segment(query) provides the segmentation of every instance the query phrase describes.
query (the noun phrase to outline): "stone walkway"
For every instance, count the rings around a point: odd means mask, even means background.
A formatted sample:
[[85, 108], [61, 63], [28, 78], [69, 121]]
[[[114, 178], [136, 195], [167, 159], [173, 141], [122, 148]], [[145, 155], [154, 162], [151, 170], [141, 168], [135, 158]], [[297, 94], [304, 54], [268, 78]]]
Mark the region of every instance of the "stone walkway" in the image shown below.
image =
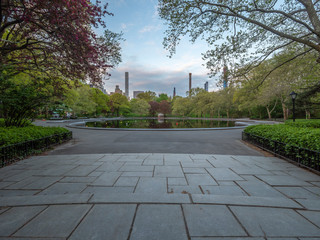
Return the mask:
[[314, 174], [278, 158], [254, 156], [169, 154], [92, 154], [90, 155], [57, 155], [33, 157], [10, 166], [0, 169], [0, 239], [53, 239], [168, 240], [241, 240], [277, 240], [311, 240], [320, 239], [320, 176]]

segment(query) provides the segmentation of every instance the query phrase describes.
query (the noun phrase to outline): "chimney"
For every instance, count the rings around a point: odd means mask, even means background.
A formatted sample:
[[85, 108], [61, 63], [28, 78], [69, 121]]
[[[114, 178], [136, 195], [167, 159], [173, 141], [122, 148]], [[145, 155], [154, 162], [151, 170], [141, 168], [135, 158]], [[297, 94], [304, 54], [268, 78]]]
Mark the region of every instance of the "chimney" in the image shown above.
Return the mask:
[[191, 96], [192, 80], [192, 73], [189, 73], [189, 96]]
[[129, 95], [129, 73], [127, 72], [125, 72], [125, 95], [128, 99]]

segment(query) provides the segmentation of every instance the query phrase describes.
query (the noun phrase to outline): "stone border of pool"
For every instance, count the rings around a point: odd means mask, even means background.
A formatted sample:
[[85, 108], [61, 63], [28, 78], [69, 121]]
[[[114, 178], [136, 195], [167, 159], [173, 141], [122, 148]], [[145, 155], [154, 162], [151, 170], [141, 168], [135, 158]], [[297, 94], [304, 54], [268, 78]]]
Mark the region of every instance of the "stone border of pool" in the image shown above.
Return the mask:
[[105, 128], [87, 127], [84, 125], [88, 122], [92, 122], [112, 120], [133, 120], [138, 119], [136, 120], [145, 119], [157, 119], [159, 118], [145, 117], [143, 118], [106, 118], [92, 119], [88, 119], [81, 121], [74, 122], [67, 125], [67, 127], [74, 128], [83, 129], [96, 130], [119, 131], [204, 131], [219, 130], [223, 130], [242, 129], [250, 125], [262, 124], [269, 123], [267, 124], [274, 123], [276, 122], [262, 121], [258, 121], [246, 119], [232, 119], [210, 118], [175, 118], [169, 117], [165, 119], [176, 119], [195, 120], [200, 119], [204, 120], [231, 121], [235, 121], [238, 126], [232, 127], [210, 128], [178, 128], [166, 129], [162, 128], [156, 129], [131, 128]]

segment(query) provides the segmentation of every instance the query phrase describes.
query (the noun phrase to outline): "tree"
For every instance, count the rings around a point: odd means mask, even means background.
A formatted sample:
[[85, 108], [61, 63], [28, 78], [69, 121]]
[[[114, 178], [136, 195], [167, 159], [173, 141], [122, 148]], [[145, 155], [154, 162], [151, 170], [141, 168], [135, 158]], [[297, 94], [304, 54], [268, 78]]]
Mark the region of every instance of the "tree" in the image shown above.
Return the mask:
[[[262, 81], [275, 69], [297, 58], [312, 52], [318, 55], [317, 62], [320, 62], [320, 21], [319, 17], [320, 5], [320, 1], [304, 0], [259, 0], [255, 1], [247, 0], [237, 0], [233, 1], [223, 0], [178, 0], [174, 1], [164, 0], [159, 0], [159, 14], [161, 18], [165, 20], [168, 25], [168, 29], [164, 41], [164, 47], [169, 50], [173, 54], [182, 36], [189, 35], [193, 43], [200, 37], [204, 37], [210, 46], [215, 46], [214, 49], [208, 51], [203, 55], [207, 62], [207, 66], [213, 75], [227, 63], [234, 62], [235, 58], [239, 60], [241, 65], [247, 62], [247, 67], [246, 72], [257, 66], [264, 60], [273, 54], [286, 47], [294, 45], [298, 47], [294, 55], [290, 59], [285, 59], [273, 68], [261, 81]], [[252, 54], [252, 49], [256, 49], [255, 53]]]
[[76, 80], [85, 80], [89, 79], [94, 83], [99, 83], [103, 75], [107, 73], [107, 70], [120, 62], [120, 46], [121, 34], [116, 34], [106, 29], [104, 36], [98, 37], [92, 29], [92, 26], [96, 27], [99, 25], [106, 27], [103, 17], [107, 15], [112, 15], [107, 9], [107, 4], [100, 6], [100, 1], [97, 1], [95, 5], [88, 0], [66, 0], [52, 1], [34, 0], [30, 1], [22, 0], [2, 0], [0, 7], [0, 66], [13, 65], [15, 70], [12, 74], [16, 74], [22, 72], [26, 72], [32, 75], [32, 71], [40, 71], [55, 77], [66, 78]]
[[22, 127], [28, 124], [31, 119], [35, 117], [38, 109], [44, 105], [45, 105], [49, 98], [49, 96], [46, 92], [42, 91], [42, 87], [40, 79], [34, 83], [28, 83], [28, 84], [11, 81], [6, 81], [0, 88], [0, 102], [2, 106], [2, 110], [5, 120], [5, 126], [7, 127], [14, 126], [18, 127]]
[[155, 101], [150, 101], [149, 103], [150, 107], [149, 109], [149, 113], [151, 116], [155, 116], [156, 114], [159, 110], [159, 103]]
[[144, 92], [137, 95], [138, 100], [139, 99], [142, 99], [148, 102], [153, 101], [157, 100], [156, 99], [156, 93], [151, 91], [146, 91], [148, 92]]
[[89, 85], [83, 85], [79, 87], [71, 89], [71, 90], [66, 93], [66, 98], [64, 102], [68, 107], [72, 109], [74, 115], [86, 115], [84, 116], [93, 115], [96, 111], [97, 104], [92, 98], [92, 90]]
[[192, 110], [192, 100], [189, 98], [185, 98], [179, 97], [178, 99], [177, 97], [173, 103], [172, 109], [173, 111], [171, 112], [175, 115], [182, 116], [188, 116]]
[[186, 95], [190, 97], [193, 97], [199, 94], [200, 93], [207, 92], [202, 88], [198, 87], [196, 88], [192, 88], [189, 94], [189, 91], [186, 92]]
[[164, 116], [171, 113], [171, 107], [169, 102], [165, 100], [164, 100], [160, 102], [159, 105], [158, 112], [162, 113], [163, 115], [164, 113]]
[[159, 94], [159, 97], [156, 98], [156, 101], [159, 103], [164, 100], [168, 101], [169, 99], [168, 95], [164, 93]]
[[137, 114], [141, 116], [146, 115], [149, 113], [150, 105], [145, 100], [139, 99], [132, 99], [130, 102], [130, 107], [131, 111], [135, 114]]
[[105, 94], [99, 89], [95, 88], [91, 88], [91, 98], [94, 103], [96, 103], [95, 115], [98, 116], [102, 114], [106, 114], [110, 109], [108, 105], [109, 105], [109, 96]]
[[127, 97], [119, 93], [115, 93], [111, 95], [110, 98], [111, 109], [115, 112], [116, 112], [116, 116], [119, 117], [121, 112], [122, 113], [127, 112], [129, 109], [129, 103]]

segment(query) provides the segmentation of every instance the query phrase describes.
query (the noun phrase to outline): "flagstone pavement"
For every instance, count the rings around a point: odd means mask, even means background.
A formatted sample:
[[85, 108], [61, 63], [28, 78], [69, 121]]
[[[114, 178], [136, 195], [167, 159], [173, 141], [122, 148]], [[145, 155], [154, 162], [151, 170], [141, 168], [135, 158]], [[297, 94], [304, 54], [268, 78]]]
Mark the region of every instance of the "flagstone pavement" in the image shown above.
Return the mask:
[[226, 155], [184, 154], [129, 154], [95, 154], [35, 156], [0, 169], [0, 239], [69, 239], [152, 240], [274, 240], [311, 240], [320, 239], [320, 176], [275, 157]]

